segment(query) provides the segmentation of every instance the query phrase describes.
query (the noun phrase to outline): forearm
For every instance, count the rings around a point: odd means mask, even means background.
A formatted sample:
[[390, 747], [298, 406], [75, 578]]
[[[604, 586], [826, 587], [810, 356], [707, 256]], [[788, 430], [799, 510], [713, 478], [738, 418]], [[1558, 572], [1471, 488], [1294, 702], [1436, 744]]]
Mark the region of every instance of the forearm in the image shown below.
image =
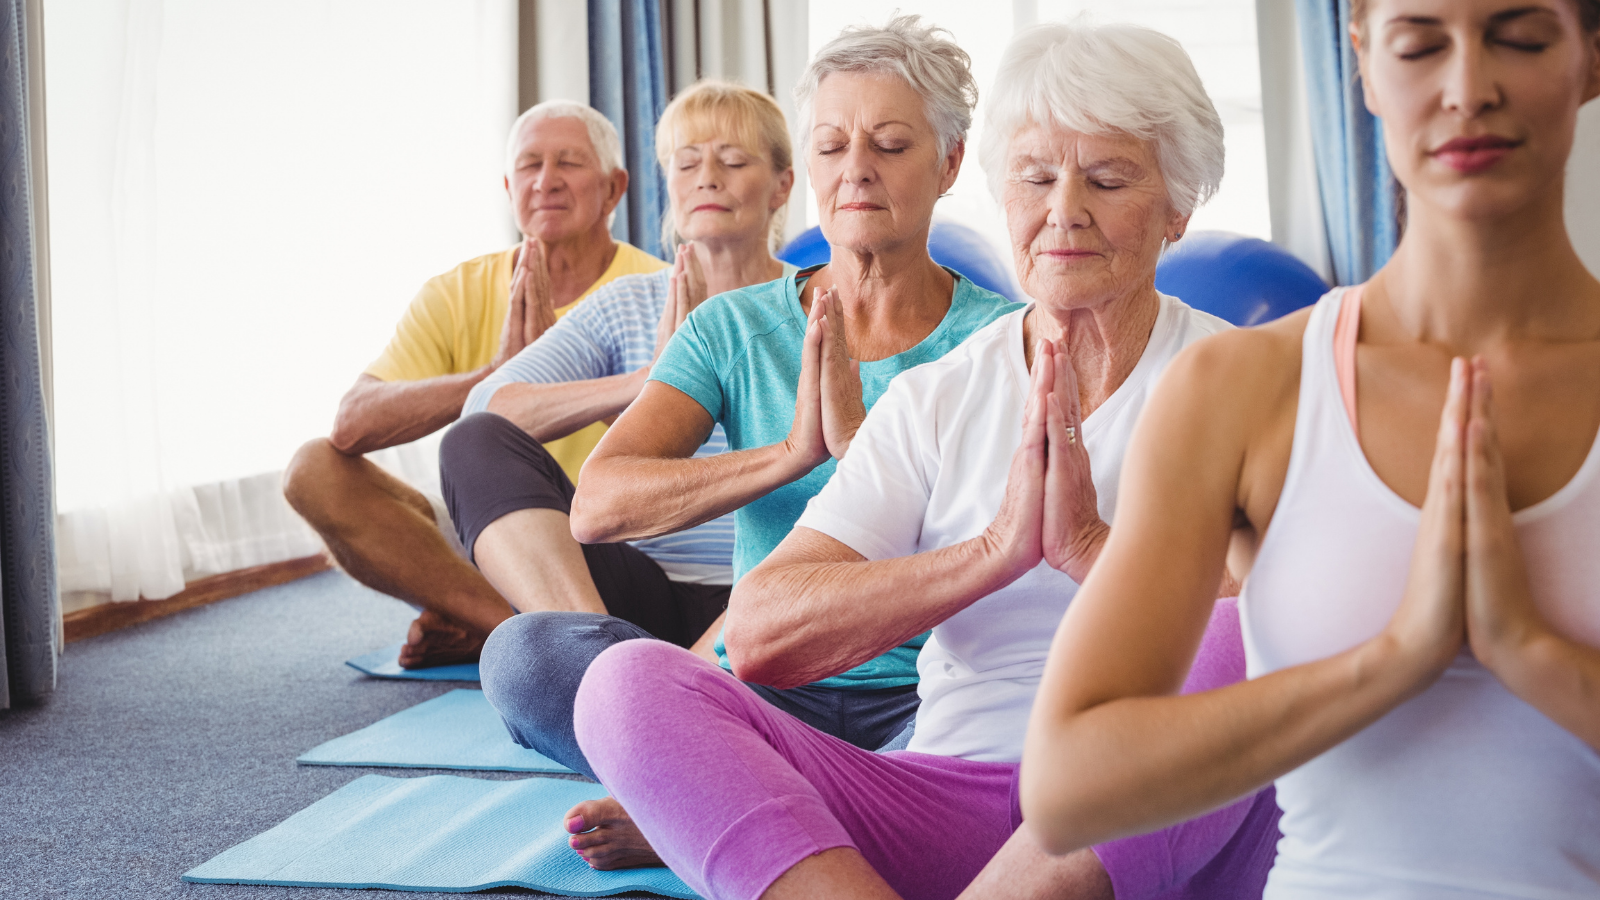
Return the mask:
[[1546, 628], [1512, 644], [1508, 642], [1492, 649], [1480, 645], [1473, 647], [1480, 659], [1510, 691], [1596, 750], [1600, 752], [1600, 650], [1568, 640]]
[[1047, 849], [1057, 854], [1167, 826], [1206, 813], [1258, 789], [1358, 732], [1427, 685], [1382, 635], [1341, 654], [1210, 691], [1180, 696], [1133, 696], [1101, 702], [1076, 711], [1063, 703], [1048, 671], [1030, 723], [1024, 755], [1021, 790], [1024, 812]]
[[603, 543], [640, 539], [679, 532], [724, 515], [808, 473], [818, 463], [800, 458], [783, 443], [760, 448], [720, 453], [713, 456], [675, 458], [592, 455], [584, 466], [571, 509], [572, 532], [579, 543]]
[[[743, 680], [784, 688], [810, 683], [846, 671], [889, 650], [944, 621], [1024, 574], [1011, 571], [983, 536], [945, 548], [894, 559], [874, 561], [762, 563], [740, 580], [730, 599], [726, 636], [727, 650], [736, 675]], [[785, 542], [803, 539], [808, 532], [799, 530]]]
[[490, 373], [489, 368], [414, 381], [385, 382], [365, 375], [345, 396], [341, 402], [330, 438], [336, 448], [349, 455], [358, 455], [416, 440], [455, 421], [470, 390]]
[[611, 418], [619, 414], [637, 397], [644, 382], [638, 372], [583, 381], [545, 384], [517, 383], [504, 384], [494, 391], [487, 405], [487, 411], [505, 417], [541, 443], [564, 437], [595, 422]]

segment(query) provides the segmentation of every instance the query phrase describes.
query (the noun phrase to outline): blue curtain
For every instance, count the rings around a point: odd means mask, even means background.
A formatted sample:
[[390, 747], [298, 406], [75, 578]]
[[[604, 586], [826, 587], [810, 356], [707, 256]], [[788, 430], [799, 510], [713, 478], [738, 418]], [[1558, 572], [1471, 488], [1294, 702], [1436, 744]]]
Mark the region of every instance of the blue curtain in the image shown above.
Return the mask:
[[1296, 0], [1305, 66], [1310, 119], [1319, 186], [1336, 283], [1349, 285], [1365, 281], [1389, 259], [1399, 239], [1393, 177], [1383, 147], [1381, 123], [1366, 110], [1358, 78], [1357, 61], [1349, 40], [1350, 0]]
[[661, 235], [663, 218], [668, 206], [665, 183], [654, 153], [654, 129], [670, 97], [663, 33], [663, 18], [667, 13], [663, 0], [588, 0], [590, 104], [613, 122], [621, 137], [625, 165], [631, 178], [627, 199], [618, 207], [612, 230], [614, 236], [659, 257], [667, 258]]
[[0, 614], [0, 709], [37, 702], [54, 690], [58, 615], [51, 464], [45, 412], [34, 271], [36, 256], [32, 189], [36, 163], [31, 160], [28, 102], [28, 32], [24, 0], [0, 0], [0, 175]]

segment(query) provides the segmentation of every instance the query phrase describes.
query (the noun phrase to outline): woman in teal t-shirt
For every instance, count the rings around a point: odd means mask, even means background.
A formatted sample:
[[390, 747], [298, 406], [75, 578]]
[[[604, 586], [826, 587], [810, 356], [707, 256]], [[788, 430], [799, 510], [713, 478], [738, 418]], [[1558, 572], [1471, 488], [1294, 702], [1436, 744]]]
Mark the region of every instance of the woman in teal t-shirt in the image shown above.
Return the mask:
[[[587, 461], [572, 508], [573, 535], [588, 544], [673, 533], [735, 510], [734, 580], [761, 561], [789, 532], [809, 501], [828, 480], [860, 422], [897, 373], [941, 357], [1014, 304], [932, 261], [926, 246], [935, 200], [953, 184], [963, 158], [966, 125], [943, 135], [923, 112], [926, 99], [906, 80], [879, 72], [829, 72], [814, 95], [807, 163], [833, 260], [796, 276], [717, 295], [692, 312], [652, 368], [650, 381]], [[915, 713], [919, 636], [877, 658], [806, 686], [769, 673], [751, 689], [815, 727], [872, 750], [902, 731]], [[727, 434], [729, 451], [714, 458], [689, 458], [717, 423]], [[719, 638], [714, 660], [737, 676], [743, 648], [736, 645], [732, 663]]]

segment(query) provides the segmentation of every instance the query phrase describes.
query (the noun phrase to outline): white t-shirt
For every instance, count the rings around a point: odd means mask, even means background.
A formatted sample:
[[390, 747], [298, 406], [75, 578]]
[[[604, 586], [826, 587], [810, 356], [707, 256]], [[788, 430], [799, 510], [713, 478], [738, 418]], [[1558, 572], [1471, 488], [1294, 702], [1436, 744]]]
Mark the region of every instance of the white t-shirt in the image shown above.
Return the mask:
[[[951, 546], [979, 535], [991, 524], [1001, 504], [1012, 457], [1020, 442], [1029, 378], [1023, 348], [1023, 319], [1029, 306], [986, 325], [945, 357], [900, 374], [872, 409], [828, 484], [813, 498], [797, 524], [828, 535], [873, 561]], [[1019, 761], [1027, 720], [1056, 628], [1079, 585], [1044, 562], [1015, 582], [978, 601], [934, 628], [918, 659], [920, 706], [910, 750], [983, 761]], [[1101, 518], [1111, 521], [1123, 457], [1136, 421], [1161, 372], [1186, 345], [1229, 327], [1224, 321], [1164, 295], [1145, 352], [1125, 382], [1083, 424], [1081, 437], [1089, 453]]]

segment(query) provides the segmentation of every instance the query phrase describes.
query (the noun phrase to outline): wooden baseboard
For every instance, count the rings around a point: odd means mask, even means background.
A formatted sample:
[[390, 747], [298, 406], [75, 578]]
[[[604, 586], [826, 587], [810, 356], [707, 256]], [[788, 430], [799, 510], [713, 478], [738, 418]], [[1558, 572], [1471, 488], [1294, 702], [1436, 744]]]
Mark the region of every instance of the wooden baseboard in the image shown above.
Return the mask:
[[67, 643], [98, 635], [260, 589], [288, 582], [329, 569], [332, 564], [325, 554], [318, 554], [211, 576], [188, 583], [183, 591], [167, 599], [108, 603], [68, 613], [62, 617]]

